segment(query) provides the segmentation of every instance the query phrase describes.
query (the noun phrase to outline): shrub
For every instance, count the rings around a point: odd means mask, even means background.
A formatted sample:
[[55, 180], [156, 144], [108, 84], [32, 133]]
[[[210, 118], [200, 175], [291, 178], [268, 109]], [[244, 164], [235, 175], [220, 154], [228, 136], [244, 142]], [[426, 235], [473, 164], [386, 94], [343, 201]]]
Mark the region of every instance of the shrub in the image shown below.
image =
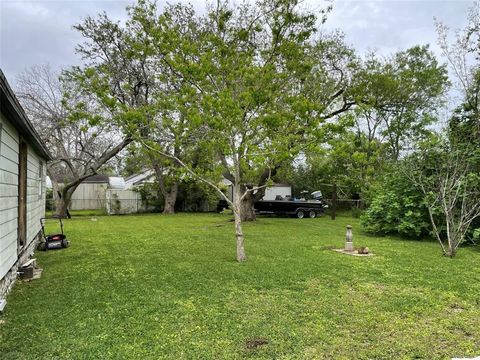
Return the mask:
[[387, 234], [396, 233], [406, 237], [414, 238], [418, 238], [429, 233], [430, 227], [427, 210], [424, 204], [422, 192], [399, 170], [397, 169], [391, 171], [375, 188], [373, 197], [369, 207], [361, 217], [362, 225], [367, 232], [383, 235]]

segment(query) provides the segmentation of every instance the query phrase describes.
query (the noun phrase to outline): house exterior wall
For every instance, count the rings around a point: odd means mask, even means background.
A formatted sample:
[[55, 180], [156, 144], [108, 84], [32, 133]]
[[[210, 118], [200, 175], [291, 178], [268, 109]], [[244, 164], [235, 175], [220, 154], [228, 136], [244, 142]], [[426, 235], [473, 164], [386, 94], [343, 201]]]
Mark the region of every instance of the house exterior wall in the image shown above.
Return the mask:
[[27, 169], [27, 241], [32, 241], [37, 236], [41, 229], [40, 219], [45, 216], [45, 208], [46, 186], [45, 182], [46, 172], [46, 161], [39, 156], [31, 146], [28, 146]]
[[1, 113], [0, 122], [1, 131], [0, 138], [0, 280], [5, 275], [17, 260], [17, 229], [18, 207], [18, 161], [19, 137], [17, 132], [14, 128], [5, 118]]
[[4, 296], [11, 286], [16, 277], [16, 273], [19, 264], [24, 262], [34, 252], [40, 229], [40, 219], [45, 213], [45, 187], [46, 161], [36, 153], [32, 146], [28, 145], [27, 164], [27, 196], [26, 210], [27, 214], [26, 223], [26, 244], [19, 248], [17, 239], [18, 213], [18, 184], [19, 142], [20, 136], [18, 132], [2, 113], [0, 116], [0, 297]]

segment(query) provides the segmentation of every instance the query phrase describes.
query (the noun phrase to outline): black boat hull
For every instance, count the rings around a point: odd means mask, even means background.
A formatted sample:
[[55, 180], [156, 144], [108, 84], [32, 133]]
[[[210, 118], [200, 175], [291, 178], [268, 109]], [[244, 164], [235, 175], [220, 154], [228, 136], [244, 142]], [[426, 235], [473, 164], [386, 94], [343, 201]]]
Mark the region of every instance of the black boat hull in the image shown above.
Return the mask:
[[261, 200], [254, 203], [255, 211], [259, 214], [291, 215], [295, 215], [299, 217], [305, 217], [303, 216], [313, 217], [324, 212], [325, 206], [323, 202], [319, 201], [279, 200], [273, 200], [269, 201]]

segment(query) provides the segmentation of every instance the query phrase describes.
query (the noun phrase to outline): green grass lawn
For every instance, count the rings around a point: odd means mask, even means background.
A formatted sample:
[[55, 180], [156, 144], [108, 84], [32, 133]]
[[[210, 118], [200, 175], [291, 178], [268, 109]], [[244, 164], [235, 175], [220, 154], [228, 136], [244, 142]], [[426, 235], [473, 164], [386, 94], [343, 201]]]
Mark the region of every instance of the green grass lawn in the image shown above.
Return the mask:
[[[245, 225], [247, 263], [236, 263], [233, 224], [227, 215], [199, 214], [182, 214], [173, 216], [157, 215], [98, 217], [96, 222], [85, 216], [67, 220], [64, 226], [72, 245], [69, 249], [36, 254], [44, 273], [41, 279], [26, 283], [18, 282], [9, 296], [5, 315], [0, 316], [0, 359], [9, 359], [361, 359], [439, 359], [480, 354], [480, 251], [476, 248], [462, 248], [455, 259], [444, 258], [437, 243], [373, 237], [361, 233], [358, 220], [346, 217], [313, 219], [265, 218]], [[347, 223], [353, 225], [355, 246], [369, 246], [375, 257], [359, 258], [333, 252], [330, 247], [342, 247]], [[254, 339], [267, 340], [267, 344], [251, 349], [245, 344]]]

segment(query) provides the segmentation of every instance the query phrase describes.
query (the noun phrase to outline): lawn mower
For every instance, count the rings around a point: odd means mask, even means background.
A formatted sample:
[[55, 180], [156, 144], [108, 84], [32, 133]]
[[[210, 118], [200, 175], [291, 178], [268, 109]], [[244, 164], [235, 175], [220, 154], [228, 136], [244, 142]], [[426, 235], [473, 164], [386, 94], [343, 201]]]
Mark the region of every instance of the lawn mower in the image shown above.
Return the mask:
[[63, 222], [61, 218], [51, 218], [54, 219], [58, 219], [60, 225], [61, 233], [46, 235], [45, 230], [45, 225], [47, 218], [41, 218], [40, 221], [41, 225], [41, 229], [44, 241], [39, 244], [39, 249], [44, 250], [66, 248], [70, 245], [70, 241], [67, 240], [66, 235], [64, 235], [63, 226]]

